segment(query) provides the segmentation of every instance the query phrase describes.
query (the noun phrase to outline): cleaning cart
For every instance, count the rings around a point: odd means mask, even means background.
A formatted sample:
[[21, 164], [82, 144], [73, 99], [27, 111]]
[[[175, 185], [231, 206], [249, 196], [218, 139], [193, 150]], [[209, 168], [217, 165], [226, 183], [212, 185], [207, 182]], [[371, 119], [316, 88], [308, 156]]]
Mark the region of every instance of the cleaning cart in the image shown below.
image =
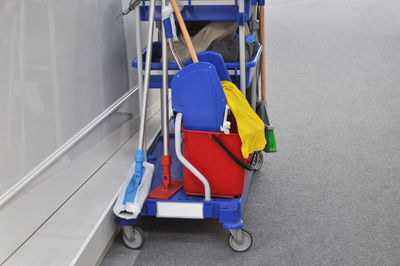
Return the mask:
[[[136, 224], [141, 216], [152, 216], [163, 218], [203, 219], [210, 218], [218, 219], [224, 228], [230, 231], [229, 246], [236, 251], [247, 251], [252, 243], [252, 235], [243, 229], [242, 215], [254, 171], [261, 168], [263, 160], [262, 152], [255, 152], [246, 157], [242, 155], [239, 135], [233, 131], [229, 134], [222, 132], [227, 120], [226, 101], [221, 84], [221, 80], [228, 80], [237, 84], [241, 92], [248, 97], [251, 107], [255, 110], [257, 97], [260, 97], [259, 84], [259, 64], [262, 47], [257, 51], [249, 62], [245, 62], [245, 24], [250, 21], [250, 31], [257, 32], [257, 6], [265, 3], [255, 0], [218, 0], [212, 1], [194, 0], [180, 1], [181, 9], [179, 16], [186, 21], [236, 21], [239, 27], [239, 62], [224, 62], [217, 53], [193, 54], [190, 62], [167, 63], [167, 30], [162, 22], [160, 41], [152, 42], [154, 21], [162, 21], [166, 0], [160, 0], [161, 5], [156, 5], [156, 0], [131, 1], [129, 9], [136, 11], [136, 25], [138, 58], [133, 61], [132, 66], [138, 68], [138, 74], [141, 104], [141, 118], [145, 117], [148, 88], [161, 88], [162, 129], [158, 137], [147, 151], [147, 164], [155, 166], [149, 186], [150, 195], [141, 202], [141, 210], [131, 219], [122, 212], [116, 220], [123, 230], [123, 241], [129, 248], [140, 249], [144, 242], [144, 233]], [[143, 21], [149, 21], [149, 35], [147, 45], [142, 51], [141, 47], [139, 18]], [[172, 102], [175, 118], [170, 120], [168, 92], [172, 86]], [[189, 81], [193, 82], [189, 90], [179, 90]], [[225, 117], [215, 117], [214, 112], [223, 113], [225, 109]], [[150, 62], [153, 57], [162, 58], [161, 62]], [[201, 72], [208, 77], [204, 80], [196, 74]], [[219, 101], [198, 100], [208, 97]], [[200, 91], [204, 86], [211, 89], [207, 91]], [[140, 135], [142, 140], [144, 132], [144, 128]], [[175, 17], [179, 20], [176, 8]], [[204, 118], [208, 111], [210, 117]], [[146, 72], [143, 76], [143, 66]], [[143, 57], [147, 62], [143, 64]], [[211, 85], [205, 86], [208, 81]], [[144, 85], [142, 81], [144, 75]]]

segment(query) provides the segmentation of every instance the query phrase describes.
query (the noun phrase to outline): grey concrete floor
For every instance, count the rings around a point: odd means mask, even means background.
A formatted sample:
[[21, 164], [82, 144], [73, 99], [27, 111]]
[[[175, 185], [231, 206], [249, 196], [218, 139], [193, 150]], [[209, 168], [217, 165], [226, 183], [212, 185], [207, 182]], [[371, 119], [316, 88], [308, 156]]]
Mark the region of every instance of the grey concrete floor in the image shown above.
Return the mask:
[[142, 226], [148, 233], [145, 245], [141, 251], [136, 253], [123, 248], [118, 237], [102, 265], [208, 265], [400, 265], [400, 0], [273, 0], [268, 2], [268, 60], [268, 89], [270, 117], [275, 126], [279, 153], [266, 155], [263, 170], [255, 175], [243, 219], [246, 227], [254, 237], [254, 244], [247, 253], [233, 253], [227, 245], [228, 233], [215, 221], [142, 219]]

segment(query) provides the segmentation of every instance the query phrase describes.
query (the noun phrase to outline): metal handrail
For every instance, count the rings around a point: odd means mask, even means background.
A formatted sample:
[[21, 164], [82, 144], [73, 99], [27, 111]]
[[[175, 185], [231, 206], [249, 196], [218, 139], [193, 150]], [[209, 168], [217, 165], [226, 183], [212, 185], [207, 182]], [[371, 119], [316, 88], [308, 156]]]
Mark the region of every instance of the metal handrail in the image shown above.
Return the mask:
[[134, 93], [138, 90], [138, 85], [137, 87], [132, 88], [105, 110], [93, 120], [70, 139], [53, 153], [49, 156], [33, 169], [26, 175], [3, 194], [0, 197], [0, 208], [2, 208], [6, 203], [20, 192], [24, 188], [53, 163], [59, 159], [63, 155], [84, 137], [95, 128], [116, 110]]

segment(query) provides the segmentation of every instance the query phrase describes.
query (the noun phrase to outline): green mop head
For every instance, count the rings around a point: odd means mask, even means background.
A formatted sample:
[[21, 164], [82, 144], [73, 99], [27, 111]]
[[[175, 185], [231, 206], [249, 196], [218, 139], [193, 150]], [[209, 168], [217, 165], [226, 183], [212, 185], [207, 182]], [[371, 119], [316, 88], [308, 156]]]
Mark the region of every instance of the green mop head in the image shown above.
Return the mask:
[[277, 152], [277, 148], [274, 133], [274, 128], [270, 126], [266, 126], [265, 129], [265, 136], [267, 143], [264, 149], [265, 152], [269, 153], [273, 152]]

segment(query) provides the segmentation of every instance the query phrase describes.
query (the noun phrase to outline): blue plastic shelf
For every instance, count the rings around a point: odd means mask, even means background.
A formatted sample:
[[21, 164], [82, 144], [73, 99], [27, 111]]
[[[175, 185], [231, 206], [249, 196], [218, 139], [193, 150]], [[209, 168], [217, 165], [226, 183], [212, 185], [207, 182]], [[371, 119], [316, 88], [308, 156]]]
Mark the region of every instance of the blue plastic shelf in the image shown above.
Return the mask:
[[[257, 52], [253, 57], [251, 61], [246, 62], [245, 66], [246, 70], [246, 88], [249, 88], [250, 84], [253, 79], [256, 72], [256, 67], [261, 57], [262, 49], [261, 44]], [[155, 70], [160, 73], [155, 74], [151, 73], [150, 82], [150, 88], [162, 88], [162, 76], [161, 72], [162, 68], [162, 62], [151, 62], [151, 70]], [[240, 88], [240, 62], [225, 62], [225, 65], [230, 73], [231, 80]], [[153, 58], [161, 58], [161, 52], [162, 54], [161, 46], [161, 42], [153, 42]], [[168, 63], [168, 71], [178, 71], [179, 69], [176, 63]], [[133, 68], [137, 68], [138, 63], [137, 58], [133, 60], [132, 65]], [[170, 87], [173, 75], [169, 74], [168, 79], [168, 86]], [[143, 62], [145, 62], [146, 54], [146, 49], [142, 51]], [[190, 59], [183, 64], [187, 65], [191, 63]], [[143, 63], [143, 70], [145, 66], [145, 63]]]
[[[225, 198], [213, 198], [209, 201], [205, 201], [203, 196], [190, 196], [185, 194], [183, 188], [180, 190], [168, 200], [146, 199], [140, 215], [137, 219], [128, 220], [117, 218], [117, 223], [123, 226], [135, 225], [141, 216], [157, 216], [157, 202], [196, 203], [203, 203], [203, 212], [204, 218], [217, 218], [224, 228], [230, 230], [242, 228], [243, 224], [241, 217], [251, 182], [253, 171], [247, 171], [247, 181], [242, 197], [229, 199]], [[152, 191], [162, 183], [163, 171], [161, 164], [161, 157], [163, 153], [162, 137], [159, 137], [149, 152], [147, 161], [154, 164], [155, 166], [152, 183], [150, 191]], [[171, 176], [174, 179], [182, 180], [183, 172], [183, 167], [176, 157], [174, 146], [174, 136], [170, 136], [170, 152], [172, 157]]]
[[[185, 21], [238, 21], [239, 13], [238, 9], [237, 0], [235, 5], [185, 5], [181, 12], [182, 16]], [[245, 21], [248, 21], [250, 17], [253, 13], [255, 9], [258, 4], [258, 0], [245, 0]], [[142, 21], [148, 21], [149, 17], [149, 6], [140, 5], [140, 15]], [[155, 14], [155, 21], [161, 21], [161, 7], [156, 5]], [[148, 2], [148, 0], [145, 1]]]

